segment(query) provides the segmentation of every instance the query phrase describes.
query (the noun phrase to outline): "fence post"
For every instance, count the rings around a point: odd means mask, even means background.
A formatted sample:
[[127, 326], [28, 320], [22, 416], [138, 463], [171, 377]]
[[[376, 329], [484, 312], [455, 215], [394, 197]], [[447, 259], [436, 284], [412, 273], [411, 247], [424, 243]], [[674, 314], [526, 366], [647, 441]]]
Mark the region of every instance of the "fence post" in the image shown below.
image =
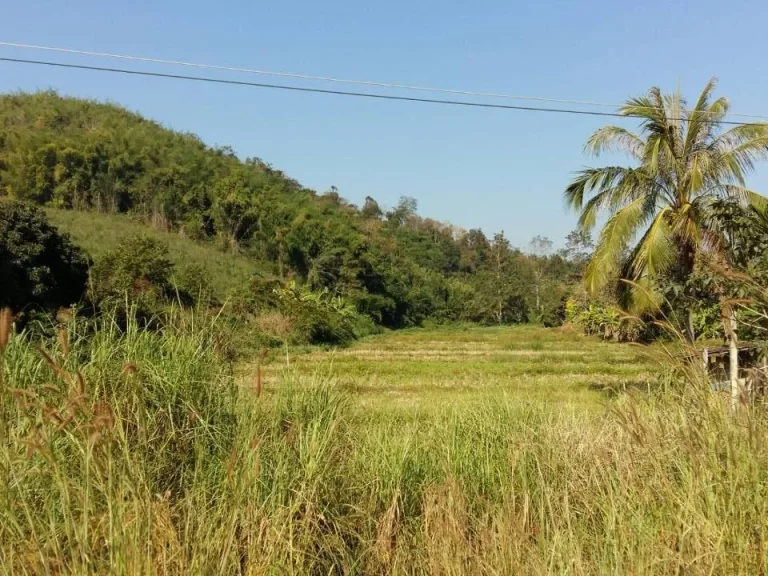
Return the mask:
[[737, 410], [741, 392], [738, 372], [739, 366], [737, 339], [737, 328], [735, 311], [731, 309], [730, 328], [728, 336], [729, 344], [729, 360], [731, 391], [731, 408], [734, 414]]

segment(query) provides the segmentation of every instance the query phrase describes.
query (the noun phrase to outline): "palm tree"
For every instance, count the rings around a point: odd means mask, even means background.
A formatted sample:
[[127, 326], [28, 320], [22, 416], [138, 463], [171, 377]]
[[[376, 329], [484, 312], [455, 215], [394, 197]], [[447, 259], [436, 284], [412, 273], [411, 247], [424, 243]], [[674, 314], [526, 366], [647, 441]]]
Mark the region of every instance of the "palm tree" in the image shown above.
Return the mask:
[[[595, 155], [610, 151], [624, 153], [634, 160], [634, 166], [611, 166], [583, 169], [565, 190], [568, 205], [580, 212], [579, 225], [583, 232], [591, 231], [601, 213], [609, 215], [585, 272], [586, 288], [594, 293], [618, 277], [629, 280], [621, 283], [627, 303], [639, 312], [654, 305], [654, 285], [661, 275], [675, 271], [684, 278], [692, 272], [697, 255], [704, 251], [724, 255], [723, 237], [710, 216], [712, 204], [718, 200], [735, 200], [744, 205], [762, 203], [764, 198], [747, 187], [745, 179], [757, 160], [768, 157], [768, 125], [753, 123], [724, 127], [729, 105], [725, 98], [712, 99], [716, 82], [713, 78], [703, 90], [694, 107], [689, 109], [679, 91], [664, 95], [658, 87], [651, 88], [646, 95], [630, 99], [620, 110], [621, 115], [640, 118], [640, 132], [636, 133], [619, 126], [607, 126], [595, 131], [584, 148]], [[689, 319], [689, 337], [694, 338]], [[734, 332], [728, 324], [725, 333]]]

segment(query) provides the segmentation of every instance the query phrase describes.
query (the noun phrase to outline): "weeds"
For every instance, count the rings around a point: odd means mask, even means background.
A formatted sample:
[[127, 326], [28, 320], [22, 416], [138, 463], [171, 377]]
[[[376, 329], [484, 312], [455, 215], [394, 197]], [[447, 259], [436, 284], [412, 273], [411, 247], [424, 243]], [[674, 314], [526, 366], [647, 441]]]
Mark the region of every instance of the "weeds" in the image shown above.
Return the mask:
[[130, 322], [124, 331], [108, 317], [87, 328], [71, 317], [63, 330], [36, 348], [27, 333], [3, 340], [8, 434], [0, 459], [6, 488], [0, 501], [0, 574], [224, 574], [761, 574], [768, 568], [768, 502], [763, 481], [768, 473], [768, 426], [763, 415], [753, 412], [734, 422], [723, 402], [692, 376], [691, 385], [617, 394], [604, 414], [552, 409], [542, 402], [485, 398], [410, 415], [361, 410], [340, 387], [322, 376], [309, 383], [287, 371], [256, 399], [249, 391], [238, 392], [213, 344], [215, 331], [208, 326], [172, 323], [157, 334], [140, 330]]

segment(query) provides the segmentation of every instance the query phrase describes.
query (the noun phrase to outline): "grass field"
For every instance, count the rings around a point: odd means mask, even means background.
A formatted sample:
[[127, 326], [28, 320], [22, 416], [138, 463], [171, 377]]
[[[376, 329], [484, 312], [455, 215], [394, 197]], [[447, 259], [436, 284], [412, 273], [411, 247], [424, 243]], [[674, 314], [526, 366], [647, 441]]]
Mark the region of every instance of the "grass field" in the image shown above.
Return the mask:
[[212, 244], [200, 243], [173, 233], [163, 232], [136, 221], [125, 215], [46, 208], [45, 212], [53, 225], [70, 235], [75, 243], [83, 249], [93, 258], [97, 258], [106, 252], [114, 249], [131, 236], [143, 234], [160, 240], [168, 244], [170, 260], [177, 266], [181, 267], [192, 264], [199, 266], [206, 272], [216, 296], [222, 300], [247, 283], [254, 274], [264, 272], [265, 268], [252, 260], [244, 257], [224, 252]]
[[682, 373], [662, 387], [655, 384], [655, 366], [638, 347], [600, 342], [568, 333], [538, 328], [412, 330], [375, 337], [347, 349], [288, 355], [276, 350], [265, 370], [265, 394], [254, 395], [254, 365], [236, 370], [214, 351], [215, 326], [178, 320], [154, 333], [131, 324], [124, 332], [108, 317], [87, 324], [71, 319], [66, 331], [44, 343], [45, 356], [26, 335], [0, 339], [0, 436], [0, 471], [0, 574], [234, 574], [605, 575], [754, 575], [768, 572], [768, 423], [760, 411], [733, 420], [724, 404], [694, 372]]
[[[530, 326], [486, 328], [474, 327], [400, 331], [370, 338], [345, 349], [318, 351], [289, 358], [291, 369], [286, 372], [285, 352], [276, 351], [265, 371], [265, 385], [280, 381], [287, 376], [301, 380], [329, 378], [351, 393], [353, 400], [367, 411], [427, 411], [487, 400], [500, 401], [534, 402], [557, 408], [596, 409], [604, 404], [607, 392], [647, 386], [660, 367], [648, 348], [639, 345], [610, 343], [584, 337], [574, 332]], [[245, 375], [254, 371], [250, 366]]]

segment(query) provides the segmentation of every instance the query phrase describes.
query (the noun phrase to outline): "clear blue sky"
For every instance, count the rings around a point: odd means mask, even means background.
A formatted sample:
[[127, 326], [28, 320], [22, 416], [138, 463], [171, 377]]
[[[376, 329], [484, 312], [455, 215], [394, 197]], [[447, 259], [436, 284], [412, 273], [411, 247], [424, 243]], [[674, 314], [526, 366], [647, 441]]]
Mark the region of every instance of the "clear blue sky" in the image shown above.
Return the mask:
[[[690, 100], [712, 75], [720, 77], [720, 93], [729, 96], [734, 111], [768, 115], [768, 77], [765, 73], [767, 3], [743, 0], [728, 1], [618, 2], [614, 0], [518, 2], [483, 0], [471, 3], [454, 0], [367, 2], [344, 0], [281, 2], [173, 0], [160, 1], [29, 0], [6, 3], [0, 23], [0, 40], [31, 43], [321, 75], [464, 89], [617, 102], [657, 84], [672, 91], [679, 82]], [[0, 91], [54, 88], [62, 93], [116, 102], [176, 129], [197, 133], [210, 145], [231, 145], [240, 156], [259, 156], [319, 192], [335, 185], [345, 197], [359, 204], [367, 194], [391, 207], [401, 195], [417, 197], [421, 214], [469, 228], [482, 227], [488, 234], [503, 229], [513, 243], [523, 247], [533, 235], [544, 234], [559, 244], [576, 221], [563, 207], [562, 191], [574, 171], [592, 161], [581, 154], [584, 141], [606, 119], [511, 111], [468, 109], [210, 85], [0, 63]], [[64, 57], [0, 47], [0, 55], [60, 59]], [[768, 172], [762, 171], [751, 184], [768, 192]], [[110, 61], [81, 59], [84, 63], [104, 64]], [[180, 72], [159, 65], [152, 70]]]

